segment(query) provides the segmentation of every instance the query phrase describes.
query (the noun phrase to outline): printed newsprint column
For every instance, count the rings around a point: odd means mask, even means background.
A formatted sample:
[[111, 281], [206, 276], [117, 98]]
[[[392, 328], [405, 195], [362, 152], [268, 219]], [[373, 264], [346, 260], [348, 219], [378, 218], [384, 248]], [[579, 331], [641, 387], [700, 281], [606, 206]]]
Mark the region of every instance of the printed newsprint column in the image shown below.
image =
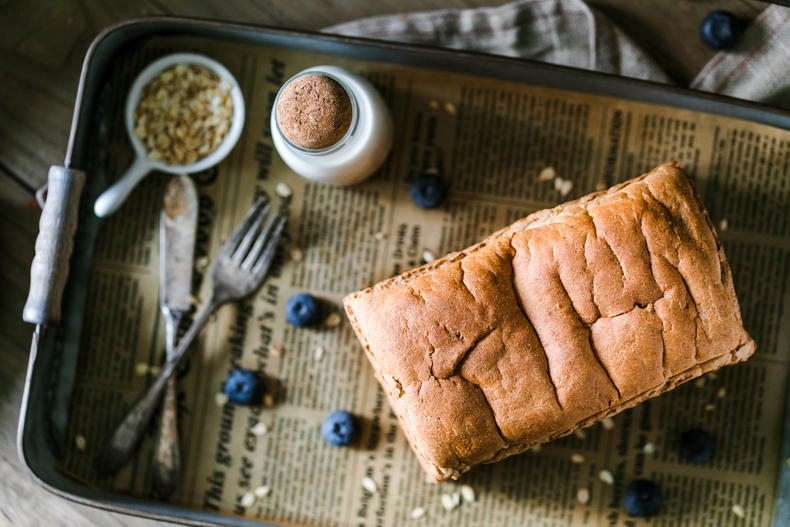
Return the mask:
[[[173, 502], [186, 506], [286, 524], [364, 526], [409, 524], [422, 508], [430, 525], [624, 526], [637, 524], [621, 507], [624, 486], [632, 479], [646, 477], [659, 482], [665, 499], [659, 525], [768, 525], [773, 515], [790, 353], [790, 132], [722, 117], [602, 97], [460, 75], [247, 44], [163, 37], [148, 41], [117, 64], [107, 85], [118, 92], [152, 58], [172, 50], [194, 50], [216, 57], [236, 75], [246, 96], [248, 120], [240, 144], [220, 167], [194, 176], [200, 195], [194, 305], [204, 303], [209, 291], [206, 264], [258, 194], [273, 194], [276, 183], [287, 183], [295, 194], [280, 257], [260, 292], [244, 303], [222, 308], [200, 337], [178, 381], [183, 472]], [[344, 316], [340, 326], [301, 330], [286, 324], [282, 308], [291, 294], [305, 290], [320, 297], [340, 315], [342, 296], [422, 263], [423, 255], [460, 249], [523, 216], [635, 176], [675, 158], [693, 175], [725, 246], [748, 331], [758, 343], [758, 352], [748, 363], [723, 370], [616, 416], [612, 421], [499, 463], [475, 468], [458, 483], [427, 484]], [[164, 353], [164, 331], [158, 308], [158, 212], [166, 176], [149, 177], [121, 210], [103, 223], [95, 249], [69, 433], [73, 441], [60, 469], [91, 484], [141, 496], [150, 496], [152, 430], [134, 461], [113, 479], [97, 479], [92, 462], [111, 428], [150, 380]], [[283, 81], [307, 66], [331, 62], [364, 73], [381, 91], [393, 111], [397, 132], [393, 154], [379, 174], [362, 184], [346, 188], [317, 185], [292, 174], [273, 151], [268, 125], [273, 99]], [[249, 408], [216, 401], [228, 372], [236, 366], [257, 369], [267, 378], [267, 405]], [[350, 448], [335, 448], [322, 441], [319, 425], [330, 410], [350, 409], [362, 422], [361, 438]], [[417, 174], [434, 171], [450, 182], [450, 197], [440, 209], [427, 212], [412, 205], [408, 184]], [[105, 172], [119, 175], [132, 155], [123, 132], [121, 95], [106, 95], [111, 133]], [[678, 457], [678, 436], [690, 427], [704, 427], [716, 437], [716, 453], [709, 463], [694, 466]], [[461, 499], [461, 484], [473, 488], [474, 500]]]

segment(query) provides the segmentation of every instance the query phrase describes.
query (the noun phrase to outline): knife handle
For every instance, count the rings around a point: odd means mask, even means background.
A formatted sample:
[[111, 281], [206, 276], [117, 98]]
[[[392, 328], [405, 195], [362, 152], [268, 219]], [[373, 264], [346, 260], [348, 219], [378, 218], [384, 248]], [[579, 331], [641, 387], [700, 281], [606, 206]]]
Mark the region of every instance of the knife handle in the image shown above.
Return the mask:
[[23, 310], [23, 321], [37, 324], [56, 323], [60, 321], [62, 295], [69, 273], [69, 261], [73, 248], [73, 238], [77, 224], [80, 197], [85, 181], [84, 172], [59, 166], [53, 166], [49, 168], [47, 196], [39, 221], [39, 232], [35, 244], [35, 253], [31, 266], [31, 276], [29, 294]]

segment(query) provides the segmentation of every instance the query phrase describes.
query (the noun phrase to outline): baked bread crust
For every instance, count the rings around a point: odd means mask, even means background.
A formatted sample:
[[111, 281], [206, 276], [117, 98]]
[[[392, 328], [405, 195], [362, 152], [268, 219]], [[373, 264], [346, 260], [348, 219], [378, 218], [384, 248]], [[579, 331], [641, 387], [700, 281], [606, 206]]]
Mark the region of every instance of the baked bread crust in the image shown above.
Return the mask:
[[667, 163], [638, 178], [524, 218], [475, 245], [345, 297], [344, 304], [348, 316], [414, 452], [427, 473], [438, 480], [455, 479], [476, 464], [497, 461], [535, 445], [573, 432], [719, 367], [747, 359], [756, 346], [743, 327], [729, 267], [712, 224], [688, 177], [677, 163]]

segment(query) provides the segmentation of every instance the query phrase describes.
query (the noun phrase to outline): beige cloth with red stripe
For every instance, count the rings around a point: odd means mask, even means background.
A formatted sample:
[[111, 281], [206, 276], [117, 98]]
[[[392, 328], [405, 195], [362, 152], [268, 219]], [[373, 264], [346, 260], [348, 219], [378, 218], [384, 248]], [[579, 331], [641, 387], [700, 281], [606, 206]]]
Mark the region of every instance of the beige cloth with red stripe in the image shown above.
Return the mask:
[[[326, 28], [324, 32], [487, 52], [594, 70], [661, 82], [670, 82], [668, 77], [655, 62], [610, 20], [580, 0], [520, 0], [493, 8], [453, 9], [365, 18]], [[790, 7], [769, 6], [749, 25], [735, 47], [715, 55], [691, 83], [692, 88], [790, 108]], [[700, 38], [695, 34], [687, 38]]]

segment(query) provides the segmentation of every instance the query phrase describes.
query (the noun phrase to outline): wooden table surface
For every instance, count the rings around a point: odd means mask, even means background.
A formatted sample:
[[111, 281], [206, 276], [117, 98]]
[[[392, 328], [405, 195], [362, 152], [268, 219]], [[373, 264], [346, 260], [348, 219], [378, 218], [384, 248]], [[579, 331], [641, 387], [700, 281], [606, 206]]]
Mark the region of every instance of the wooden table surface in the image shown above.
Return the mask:
[[[34, 190], [44, 183], [49, 166], [63, 161], [81, 63], [89, 43], [102, 28], [129, 18], [160, 13], [311, 29], [315, 29], [360, 17], [406, 11], [501, 4], [496, 0], [157, 0], [134, 1], [88, 0], [0, 0], [0, 251], [2, 258], [0, 268], [0, 340], [4, 365], [0, 370], [0, 385], [4, 386], [0, 396], [0, 524], [21, 525], [73, 526], [106, 525], [151, 526], [162, 523], [100, 511], [63, 500], [37, 487], [25, 472], [17, 456], [15, 442], [17, 421], [32, 327], [20, 321], [29, 281], [29, 270], [40, 212], [33, 199]], [[698, 29], [701, 18], [712, 9], [727, 9], [746, 19], [752, 18], [767, 5], [761, 2], [742, 0], [590, 0], [657, 60], [678, 84], [687, 84], [713, 53], [699, 42]]]

